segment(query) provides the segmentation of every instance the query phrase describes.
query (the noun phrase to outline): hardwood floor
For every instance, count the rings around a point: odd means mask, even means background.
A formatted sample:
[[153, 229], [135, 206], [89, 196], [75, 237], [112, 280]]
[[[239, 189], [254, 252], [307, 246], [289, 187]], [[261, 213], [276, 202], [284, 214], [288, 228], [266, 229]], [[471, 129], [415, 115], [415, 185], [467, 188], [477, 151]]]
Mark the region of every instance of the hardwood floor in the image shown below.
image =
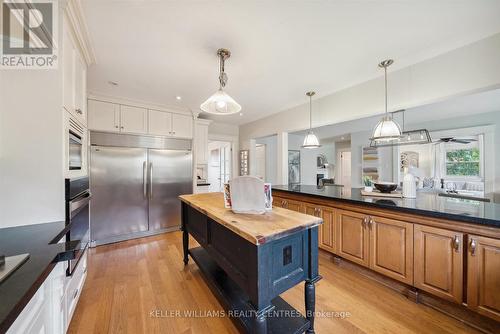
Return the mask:
[[[166, 234], [98, 247], [90, 250], [88, 275], [80, 300], [69, 328], [69, 333], [199, 333], [207, 334], [239, 333], [229, 318], [207, 317], [222, 308], [205, 283], [192, 259], [185, 268], [182, 261], [182, 245], [180, 232]], [[324, 277], [316, 286], [316, 312], [325, 312], [325, 317], [316, 318], [316, 333], [479, 333], [471, 328], [426, 306], [416, 304], [395, 292], [359, 274], [334, 265], [329, 255], [321, 251], [320, 256], [320, 274]], [[304, 293], [302, 284], [286, 292], [281, 297], [303, 313]], [[329, 312], [340, 312], [349, 313], [348, 317], [327, 317]], [[182, 316], [174, 316], [177, 309]]]

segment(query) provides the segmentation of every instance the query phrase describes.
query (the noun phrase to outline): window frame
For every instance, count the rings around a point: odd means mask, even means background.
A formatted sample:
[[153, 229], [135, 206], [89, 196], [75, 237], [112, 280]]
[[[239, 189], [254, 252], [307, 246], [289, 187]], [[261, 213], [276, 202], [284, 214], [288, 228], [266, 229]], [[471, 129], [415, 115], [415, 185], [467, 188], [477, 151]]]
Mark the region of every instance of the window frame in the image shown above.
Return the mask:
[[452, 175], [447, 174], [447, 158], [446, 156], [448, 151], [467, 148], [471, 147], [471, 144], [447, 143], [444, 144], [443, 155], [442, 154], [443, 164], [442, 163], [443, 169], [442, 174], [446, 180], [455, 181], [459, 181], [484, 182], [484, 136], [482, 134], [474, 136], [469, 137], [477, 137], [477, 147], [479, 150], [479, 176], [474, 176]]

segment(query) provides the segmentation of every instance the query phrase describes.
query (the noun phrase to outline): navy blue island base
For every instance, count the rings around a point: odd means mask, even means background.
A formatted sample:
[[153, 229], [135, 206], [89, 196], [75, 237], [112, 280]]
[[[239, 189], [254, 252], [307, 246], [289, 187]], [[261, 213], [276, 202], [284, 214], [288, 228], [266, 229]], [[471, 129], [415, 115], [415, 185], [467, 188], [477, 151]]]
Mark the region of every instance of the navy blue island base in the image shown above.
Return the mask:
[[[268, 333], [314, 333], [315, 293], [315, 283], [322, 278], [318, 273], [318, 226], [282, 233], [280, 237], [258, 244], [252, 243], [220, 223], [212, 219], [200, 210], [182, 201], [182, 220], [184, 263], [188, 264], [188, 255], [192, 258], [198, 266], [213, 293], [224, 306], [226, 313], [234, 322], [242, 332], [259, 334]], [[302, 282], [305, 282], [304, 294], [306, 315], [305, 317], [281, 298], [280, 294]], [[189, 249], [189, 234], [202, 246]]]

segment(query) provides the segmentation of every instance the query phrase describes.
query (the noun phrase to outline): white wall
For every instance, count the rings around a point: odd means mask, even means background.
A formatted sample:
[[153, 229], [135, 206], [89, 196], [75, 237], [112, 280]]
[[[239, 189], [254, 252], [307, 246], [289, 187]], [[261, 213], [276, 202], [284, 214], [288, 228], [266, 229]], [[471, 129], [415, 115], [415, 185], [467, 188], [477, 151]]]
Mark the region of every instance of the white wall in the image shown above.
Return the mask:
[[[390, 72], [389, 81], [390, 97], [389, 102], [391, 110], [413, 107], [454, 97], [490, 89], [500, 86], [500, 33], [493, 36], [428, 60], [402, 69]], [[342, 122], [379, 114], [383, 112], [384, 94], [383, 76], [338, 92], [320, 98], [313, 101], [313, 127]], [[268, 111], [277, 113], [251, 123], [245, 124], [240, 127], [240, 142], [243, 146], [245, 141], [281, 132], [292, 132], [306, 129], [308, 125], [308, 105], [304, 104], [284, 111], [274, 110]]]
[[[266, 145], [266, 161], [265, 172], [266, 176], [265, 181], [274, 184], [279, 184], [277, 176], [277, 135], [256, 139], [255, 142], [257, 144], [262, 144]], [[251, 175], [255, 175], [254, 174], [251, 170]]]
[[[61, 86], [62, 78], [61, 65], [59, 69], [41, 70], [0, 70], [0, 228], [4, 227], [49, 222], [64, 220], [63, 140], [62, 90]], [[60, 16], [59, 33], [61, 38], [62, 20]], [[62, 59], [61, 51], [58, 59]]]
[[209, 126], [209, 135], [218, 135], [233, 136], [238, 137], [239, 135], [239, 128], [237, 125], [229, 124], [218, 122], [211, 122]]

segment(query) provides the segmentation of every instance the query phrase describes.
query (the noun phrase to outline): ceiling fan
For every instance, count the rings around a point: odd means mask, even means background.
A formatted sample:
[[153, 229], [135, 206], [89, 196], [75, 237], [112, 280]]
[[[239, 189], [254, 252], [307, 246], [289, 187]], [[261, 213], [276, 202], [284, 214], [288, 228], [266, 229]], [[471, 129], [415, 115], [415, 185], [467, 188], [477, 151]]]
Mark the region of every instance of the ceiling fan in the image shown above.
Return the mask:
[[452, 143], [467, 144], [477, 141], [477, 139], [469, 138], [466, 139], [466, 138], [459, 139], [454, 137], [443, 137], [438, 140], [439, 141], [434, 142], [434, 144], [443, 143]]

